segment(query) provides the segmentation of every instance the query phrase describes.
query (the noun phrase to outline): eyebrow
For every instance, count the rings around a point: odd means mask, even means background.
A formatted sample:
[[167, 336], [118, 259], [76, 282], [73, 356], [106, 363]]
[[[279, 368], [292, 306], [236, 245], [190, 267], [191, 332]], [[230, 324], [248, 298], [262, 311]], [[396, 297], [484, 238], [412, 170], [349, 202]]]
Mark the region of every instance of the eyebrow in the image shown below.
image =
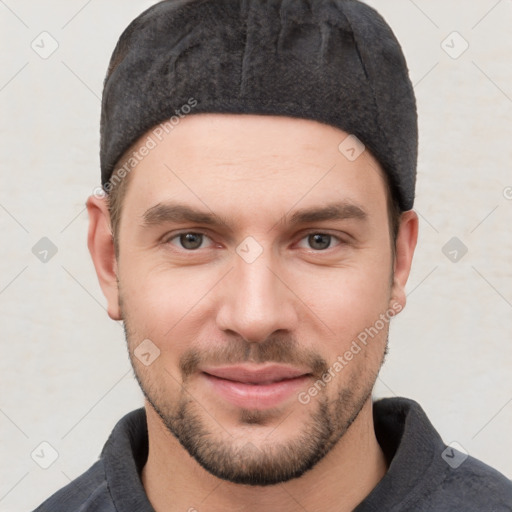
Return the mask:
[[362, 207], [350, 202], [343, 201], [341, 202], [329, 204], [320, 208], [316, 207], [297, 211], [291, 216], [289, 223], [292, 225], [331, 220], [343, 220], [348, 219], [367, 220], [367, 214]]
[[[187, 222], [208, 225], [214, 227], [222, 225], [230, 231], [232, 231], [226, 219], [212, 212], [198, 210], [179, 203], [167, 202], [163, 203], [159, 203], [147, 210], [142, 216], [143, 226], [148, 228], [166, 223], [183, 223]], [[367, 219], [367, 213], [362, 207], [354, 203], [346, 201], [342, 201], [319, 207], [313, 207], [295, 211], [287, 221], [287, 214], [283, 216], [277, 224], [293, 226], [315, 222], [354, 219], [363, 221]]]

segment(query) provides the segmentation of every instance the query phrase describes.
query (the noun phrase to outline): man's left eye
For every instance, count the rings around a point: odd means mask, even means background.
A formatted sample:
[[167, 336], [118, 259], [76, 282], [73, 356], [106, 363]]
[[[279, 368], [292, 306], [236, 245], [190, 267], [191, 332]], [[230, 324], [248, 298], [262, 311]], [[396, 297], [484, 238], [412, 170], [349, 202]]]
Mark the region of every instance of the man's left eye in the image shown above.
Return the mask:
[[336, 241], [338, 245], [340, 242], [338, 238], [332, 235], [323, 233], [312, 233], [303, 238], [301, 241], [306, 240], [306, 243], [310, 246], [306, 248], [308, 248], [320, 251], [325, 250], [329, 248], [333, 245], [333, 241]]

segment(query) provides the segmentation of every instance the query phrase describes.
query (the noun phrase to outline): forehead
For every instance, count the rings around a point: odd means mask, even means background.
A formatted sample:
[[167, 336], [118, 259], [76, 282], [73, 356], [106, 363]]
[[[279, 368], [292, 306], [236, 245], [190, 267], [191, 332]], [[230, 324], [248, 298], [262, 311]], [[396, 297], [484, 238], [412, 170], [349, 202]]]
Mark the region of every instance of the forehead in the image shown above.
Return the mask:
[[302, 207], [342, 199], [363, 204], [369, 209], [386, 210], [386, 184], [381, 167], [368, 151], [364, 151], [356, 158], [361, 146], [354, 147], [355, 152], [345, 151], [356, 139], [337, 128], [309, 120], [277, 116], [226, 114], [194, 114], [181, 119], [179, 123], [166, 131], [153, 129], [147, 132], [127, 154], [136, 163], [129, 175], [130, 184], [124, 201], [137, 208], [147, 207], [171, 199], [189, 200], [198, 204], [207, 200], [213, 205], [226, 211], [233, 207], [250, 212], [267, 208], [289, 208], [300, 202]]

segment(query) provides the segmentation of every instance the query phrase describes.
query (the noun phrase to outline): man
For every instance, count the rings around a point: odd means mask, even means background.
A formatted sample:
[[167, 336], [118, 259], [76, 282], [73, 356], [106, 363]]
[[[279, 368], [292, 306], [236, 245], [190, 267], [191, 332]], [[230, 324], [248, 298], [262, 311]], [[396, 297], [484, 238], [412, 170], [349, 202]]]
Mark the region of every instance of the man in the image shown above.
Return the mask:
[[83, 475], [42, 504], [37, 511], [306, 511], [512, 511], [512, 483], [492, 468], [445, 445], [417, 403], [400, 397], [372, 402], [371, 393], [387, 350], [389, 323], [405, 306], [405, 288], [417, 239], [418, 220], [413, 208], [417, 151], [417, 125], [415, 99], [400, 46], [387, 25], [374, 10], [356, 0], [168, 0], [151, 7], [130, 24], [117, 43], [104, 84], [101, 125], [102, 194], [87, 199], [90, 224], [88, 244], [112, 320], [123, 320], [131, 363], [146, 399], [145, 408], [128, 414], [117, 424], [98, 461]]

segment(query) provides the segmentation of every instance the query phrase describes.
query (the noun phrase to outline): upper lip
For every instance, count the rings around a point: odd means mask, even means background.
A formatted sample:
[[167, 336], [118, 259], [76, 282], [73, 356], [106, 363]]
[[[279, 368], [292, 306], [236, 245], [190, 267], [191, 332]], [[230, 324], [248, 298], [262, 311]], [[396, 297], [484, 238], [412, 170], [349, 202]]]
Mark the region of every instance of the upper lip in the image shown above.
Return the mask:
[[200, 369], [205, 373], [220, 378], [244, 383], [259, 384], [266, 384], [283, 380], [300, 377], [308, 374], [308, 372], [294, 367], [283, 365], [273, 365], [264, 366], [258, 365], [253, 366], [247, 365], [241, 365], [217, 367], [205, 367]]

